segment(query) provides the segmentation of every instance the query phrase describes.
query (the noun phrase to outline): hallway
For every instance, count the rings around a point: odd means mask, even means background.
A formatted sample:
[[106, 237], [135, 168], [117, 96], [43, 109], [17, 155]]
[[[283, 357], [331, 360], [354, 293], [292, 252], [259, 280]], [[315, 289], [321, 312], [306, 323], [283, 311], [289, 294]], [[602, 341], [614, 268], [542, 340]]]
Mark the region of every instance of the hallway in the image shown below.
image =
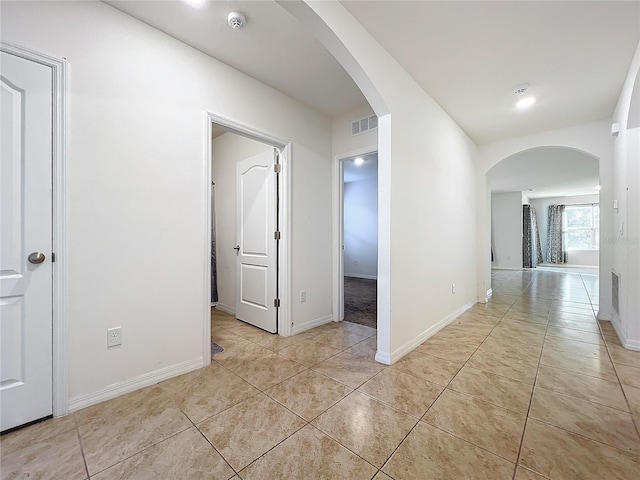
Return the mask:
[[493, 273], [493, 297], [487, 305], [478, 304], [390, 368], [374, 362], [375, 330], [352, 323], [332, 323], [290, 338], [270, 335], [240, 322], [222, 312], [212, 311], [213, 340], [226, 349], [206, 368], [68, 415], [2, 436], [2, 479], [24, 478], [71, 479], [243, 479], [493, 479], [636, 479], [640, 470], [640, 353], [622, 349], [608, 321], [597, 323], [597, 276], [546, 272], [497, 271]]

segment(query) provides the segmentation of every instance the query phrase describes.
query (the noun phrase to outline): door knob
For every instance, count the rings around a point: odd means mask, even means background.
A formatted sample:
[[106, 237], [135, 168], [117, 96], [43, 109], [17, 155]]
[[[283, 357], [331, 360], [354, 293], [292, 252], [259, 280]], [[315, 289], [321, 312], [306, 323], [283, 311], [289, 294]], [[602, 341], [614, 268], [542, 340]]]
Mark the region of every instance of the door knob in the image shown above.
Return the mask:
[[40, 264], [44, 262], [45, 258], [46, 258], [44, 254], [40, 252], [32, 252], [28, 257], [28, 261], [33, 264]]
[[239, 244], [238, 246], [237, 244], [234, 248], [235, 251], [236, 249], [236, 252], [239, 252], [240, 248]]

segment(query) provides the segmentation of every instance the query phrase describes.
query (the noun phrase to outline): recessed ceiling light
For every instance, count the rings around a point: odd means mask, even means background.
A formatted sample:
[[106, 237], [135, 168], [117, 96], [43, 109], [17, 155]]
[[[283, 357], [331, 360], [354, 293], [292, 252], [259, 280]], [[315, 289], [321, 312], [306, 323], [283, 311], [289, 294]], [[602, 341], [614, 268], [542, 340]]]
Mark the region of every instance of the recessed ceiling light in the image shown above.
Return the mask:
[[529, 108], [535, 104], [536, 100], [534, 96], [526, 96], [522, 98], [516, 103], [516, 108], [520, 110], [525, 110]]
[[182, 0], [186, 3], [192, 6], [193, 7], [198, 8], [202, 7], [205, 3], [206, 0]]
[[364, 159], [360, 157], [359, 157], [355, 159], [354, 158], [354, 162], [356, 166], [359, 166], [363, 164], [364, 163]]
[[594, 188], [598, 191], [602, 190], [601, 189], [601, 186], [599, 185], [598, 185]]

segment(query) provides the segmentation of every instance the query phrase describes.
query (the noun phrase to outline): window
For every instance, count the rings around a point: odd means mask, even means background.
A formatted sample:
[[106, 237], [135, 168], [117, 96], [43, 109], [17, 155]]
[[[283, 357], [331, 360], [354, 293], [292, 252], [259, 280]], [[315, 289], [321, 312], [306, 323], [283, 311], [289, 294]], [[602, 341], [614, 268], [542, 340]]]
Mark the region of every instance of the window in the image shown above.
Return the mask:
[[563, 239], [567, 250], [599, 250], [599, 204], [591, 204], [589, 205], [568, 205], [565, 207], [563, 221]]

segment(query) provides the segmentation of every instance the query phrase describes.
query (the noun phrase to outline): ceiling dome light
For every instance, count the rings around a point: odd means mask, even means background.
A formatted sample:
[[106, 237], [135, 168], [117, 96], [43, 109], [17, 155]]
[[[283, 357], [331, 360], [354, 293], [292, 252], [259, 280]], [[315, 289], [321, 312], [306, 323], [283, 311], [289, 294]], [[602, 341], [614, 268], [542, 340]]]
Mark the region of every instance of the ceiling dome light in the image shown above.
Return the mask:
[[522, 98], [516, 103], [516, 108], [520, 110], [525, 110], [529, 108], [535, 104], [536, 100], [534, 96], [526, 96]]
[[246, 24], [246, 17], [242, 13], [238, 12], [232, 12], [228, 14], [228, 25], [234, 29], [239, 29], [243, 28]]
[[364, 159], [360, 157], [359, 157], [355, 159], [354, 158], [354, 162], [356, 166], [359, 166], [363, 164], [364, 163]]
[[192, 6], [193, 7], [198, 8], [202, 7], [205, 3], [206, 0], [182, 0], [186, 3]]
[[601, 186], [599, 185], [598, 185], [594, 188], [598, 191], [602, 190], [601, 189]]

